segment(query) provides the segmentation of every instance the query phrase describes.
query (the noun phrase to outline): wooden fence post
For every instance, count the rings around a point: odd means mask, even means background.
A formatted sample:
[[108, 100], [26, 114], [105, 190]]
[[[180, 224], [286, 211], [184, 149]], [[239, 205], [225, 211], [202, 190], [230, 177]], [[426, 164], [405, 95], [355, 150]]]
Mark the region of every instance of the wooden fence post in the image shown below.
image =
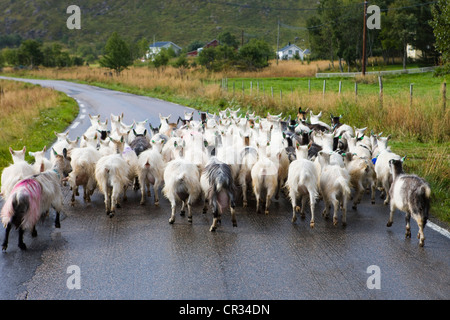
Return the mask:
[[310, 95], [311, 91], [311, 79], [308, 79], [308, 92]]
[[339, 96], [341, 93], [342, 85], [342, 81], [339, 81]]
[[383, 105], [383, 88], [382, 77], [380, 76], [378, 76], [379, 84], [379, 93], [380, 103], [380, 107], [384, 106]]
[[413, 99], [413, 83], [411, 83], [410, 86], [410, 108], [412, 107]]
[[445, 114], [446, 108], [446, 99], [447, 101], [446, 94], [446, 83], [444, 80], [443, 87], [443, 91], [442, 89], [443, 95], [443, 110]]
[[358, 96], [358, 85], [356, 81], [355, 83], [355, 102], [357, 102]]
[[323, 85], [323, 98], [325, 98], [326, 86], [326, 80], [324, 80]]
[[273, 88], [271, 85], [271, 94], [273, 100], [274, 97]]

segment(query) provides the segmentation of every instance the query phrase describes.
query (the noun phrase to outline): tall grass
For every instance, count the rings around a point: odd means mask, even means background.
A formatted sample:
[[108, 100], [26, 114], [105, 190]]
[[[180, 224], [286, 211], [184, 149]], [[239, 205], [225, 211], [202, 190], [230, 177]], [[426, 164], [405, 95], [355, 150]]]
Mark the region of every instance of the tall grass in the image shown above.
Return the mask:
[[[3, 90], [4, 94], [0, 96], [0, 172], [11, 163], [11, 157], [8, 148], [11, 147], [15, 150], [22, 149], [25, 145], [28, 151], [34, 151], [41, 150], [45, 145], [49, 146], [52, 141], [56, 139], [53, 131], [64, 131], [67, 126], [71, 123], [78, 113], [78, 106], [74, 100], [61, 93], [48, 88], [43, 88], [39, 86], [11, 81], [0, 80], [0, 86]], [[29, 162], [33, 160], [27, 154], [26, 158]]]

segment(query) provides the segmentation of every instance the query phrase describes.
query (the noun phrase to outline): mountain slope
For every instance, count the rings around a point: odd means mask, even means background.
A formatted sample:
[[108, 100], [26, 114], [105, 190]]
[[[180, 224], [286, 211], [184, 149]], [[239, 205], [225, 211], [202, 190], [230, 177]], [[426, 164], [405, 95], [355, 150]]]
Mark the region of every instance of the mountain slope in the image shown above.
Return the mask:
[[[185, 46], [195, 40], [206, 41], [216, 38], [220, 32], [229, 31], [240, 40], [244, 31], [244, 42], [253, 37], [262, 38], [275, 46], [277, 39], [277, 21], [294, 26], [305, 26], [307, 17], [315, 11], [302, 11], [298, 8], [313, 8], [317, 5], [317, 0], [248, 0], [244, 2], [234, 2], [207, 0], [194, 0], [190, 1], [180, 0], [105, 0], [101, 1], [89, 0], [80, 0], [69, 3], [56, 0], [0, 0], [0, 34], [19, 34], [24, 38], [64, 41], [74, 48], [83, 43], [102, 47], [110, 34], [115, 31], [130, 41], [136, 41], [144, 37], [151, 41], [154, 37], [157, 41], [173, 41], [181, 46]], [[77, 4], [81, 10], [81, 30], [70, 30], [65, 26], [68, 15], [65, 10], [69, 4]], [[289, 42], [307, 40], [307, 32], [282, 27], [280, 31], [280, 47]]]

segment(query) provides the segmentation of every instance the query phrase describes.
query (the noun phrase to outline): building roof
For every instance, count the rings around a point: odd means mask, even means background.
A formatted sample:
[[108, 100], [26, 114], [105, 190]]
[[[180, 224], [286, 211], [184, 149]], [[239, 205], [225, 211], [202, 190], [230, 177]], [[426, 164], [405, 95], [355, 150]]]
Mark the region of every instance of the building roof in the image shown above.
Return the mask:
[[160, 42], [156, 42], [149, 45], [150, 48], [161, 48], [171, 44], [172, 45], [178, 49], [180, 49], [182, 48], [170, 41], [158, 41]]
[[278, 52], [282, 52], [287, 50], [288, 49], [292, 47], [294, 47], [302, 51], [303, 53], [303, 50], [296, 45], [294, 44], [289, 44], [284, 47], [278, 50]]

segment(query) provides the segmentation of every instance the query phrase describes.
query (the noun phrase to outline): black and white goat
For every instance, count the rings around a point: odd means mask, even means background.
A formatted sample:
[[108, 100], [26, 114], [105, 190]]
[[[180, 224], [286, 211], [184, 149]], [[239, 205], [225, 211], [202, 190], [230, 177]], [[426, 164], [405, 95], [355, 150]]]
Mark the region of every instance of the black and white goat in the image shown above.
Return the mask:
[[430, 206], [430, 200], [431, 190], [429, 184], [422, 178], [416, 175], [406, 174], [403, 172], [402, 165], [403, 161], [393, 159], [389, 161], [389, 166], [393, 179], [391, 187], [389, 191], [390, 197], [390, 216], [387, 225], [389, 228], [393, 223], [393, 215], [396, 208], [406, 213], [405, 220], [406, 218], [406, 238], [411, 237], [410, 224], [411, 215], [417, 223], [419, 228], [418, 237], [420, 240], [419, 245], [424, 247], [424, 241], [425, 239], [423, 230], [427, 222]]
[[70, 172], [70, 160], [67, 156], [67, 152], [64, 148], [64, 156], [56, 155], [54, 166], [49, 170], [26, 178], [20, 181], [14, 186], [1, 211], [0, 215], [2, 223], [6, 229], [5, 236], [1, 249], [5, 252], [8, 246], [9, 233], [13, 225], [19, 229], [19, 240], [18, 245], [21, 250], [26, 250], [27, 247], [23, 241], [23, 235], [25, 230], [31, 230], [33, 238], [37, 236], [35, 226], [41, 217], [42, 213], [47, 212], [52, 207], [56, 210], [55, 227], [60, 229], [60, 215], [63, 205], [63, 198], [61, 188], [61, 184], [62, 178]]
[[213, 222], [210, 228], [211, 232], [217, 230], [217, 225], [221, 220], [221, 216], [228, 206], [230, 208], [233, 227], [237, 227], [235, 212], [235, 189], [236, 189], [231, 169], [229, 165], [220, 161], [215, 157], [211, 157], [201, 176], [201, 183], [203, 191], [205, 195], [205, 199], [209, 200], [210, 205], [214, 216]]

